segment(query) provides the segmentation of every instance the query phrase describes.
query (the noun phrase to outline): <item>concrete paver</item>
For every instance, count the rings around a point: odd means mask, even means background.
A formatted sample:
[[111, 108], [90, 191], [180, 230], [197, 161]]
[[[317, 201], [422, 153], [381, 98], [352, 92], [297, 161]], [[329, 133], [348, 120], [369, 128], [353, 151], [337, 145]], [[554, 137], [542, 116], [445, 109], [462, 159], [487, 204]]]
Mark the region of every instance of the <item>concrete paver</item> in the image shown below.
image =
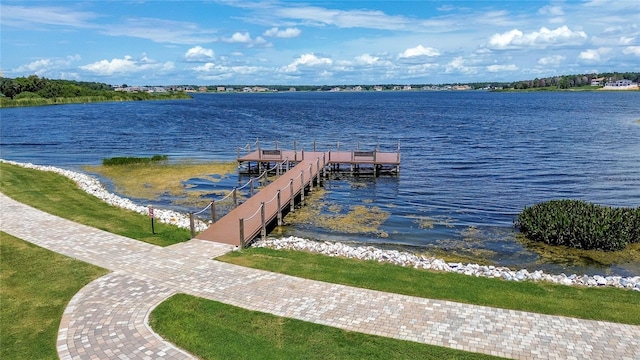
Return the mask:
[[0, 194], [0, 223], [3, 231], [54, 251], [110, 269], [111, 273], [87, 285], [72, 299], [62, 319], [58, 339], [59, 356], [64, 359], [109, 358], [136, 359], [175, 359], [192, 358], [189, 354], [165, 342], [147, 326], [147, 316], [154, 307], [172, 294], [185, 293], [250, 309], [360, 332], [519, 359], [640, 359], [640, 326], [585, 320], [500, 309], [386, 293], [309, 280], [226, 264], [211, 260], [216, 256], [233, 250], [233, 246], [194, 239], [184, 243], [162, 248], [108, 233], [64, 220], [18, 203]]

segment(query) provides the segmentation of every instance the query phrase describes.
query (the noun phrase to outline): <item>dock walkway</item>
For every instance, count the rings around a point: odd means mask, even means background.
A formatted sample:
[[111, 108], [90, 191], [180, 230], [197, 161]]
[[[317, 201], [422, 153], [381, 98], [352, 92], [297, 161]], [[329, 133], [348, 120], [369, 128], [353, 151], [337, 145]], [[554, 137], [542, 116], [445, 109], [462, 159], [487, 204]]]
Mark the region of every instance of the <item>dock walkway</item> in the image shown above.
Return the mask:
[[295, 208], [296, 200], [302, 201], [307, 190], [311, 190], [320, 183], [321, 171], [325, 168], [326, 158], [319, 152], [317, 157], [308, 155], [302, 161], [259, 191], [219, 220], [215, 222], [202, 232], [196, 236], [197, 239], [213, 241], [243, 247], [249, 242], [260, 234], [266, 236], [267, 226], [277, 219], [281, 225], [283, 214]]

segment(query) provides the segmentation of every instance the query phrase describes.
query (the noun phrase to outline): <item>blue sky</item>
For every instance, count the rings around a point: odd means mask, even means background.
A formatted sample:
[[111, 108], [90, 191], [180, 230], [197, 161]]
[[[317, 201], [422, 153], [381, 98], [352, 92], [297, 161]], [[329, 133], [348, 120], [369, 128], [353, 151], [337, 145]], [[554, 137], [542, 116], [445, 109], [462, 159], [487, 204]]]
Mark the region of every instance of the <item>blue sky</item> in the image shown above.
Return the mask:
[[243, 1], [227, 0], [188, 1], [20, 1], [2, 0], [0, 7], [0, 66], [3, 76], [10, 78], [35, 74], [41, 77], [133, 85], [300, 84], [431, 84], [522, 80], [565, 74], [640, 71], [640, 0], [534, 1]]

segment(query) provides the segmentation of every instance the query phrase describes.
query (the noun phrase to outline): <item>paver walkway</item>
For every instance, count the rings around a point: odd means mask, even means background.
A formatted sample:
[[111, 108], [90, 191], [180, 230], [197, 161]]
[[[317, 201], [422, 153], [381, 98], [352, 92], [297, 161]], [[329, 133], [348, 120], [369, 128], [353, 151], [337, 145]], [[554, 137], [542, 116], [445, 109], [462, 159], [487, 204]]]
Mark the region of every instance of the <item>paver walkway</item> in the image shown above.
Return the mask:
[[3, 231], [51, 250], [112, 270], [109, 274], [90, 283], [73, 297], [63, 316], [58, 335], [58, 351], [61, 359], [190, 359], [191, 355], [164, 341], [147, 326], [149, 311], [174, 293], [186, 293], [246, 308], [355, 331], [520, 359], [640, 359], [640, 326], [636, 326], [552, 316], [392, 294], [314, 281], [226, 264], [210, 259], [231, 250], [231, 246], [199, 240], [194, 240], [164, 248], [143, 243], [74, 223], [42, 212], [16, 202], [0, 194], [0, 226]]

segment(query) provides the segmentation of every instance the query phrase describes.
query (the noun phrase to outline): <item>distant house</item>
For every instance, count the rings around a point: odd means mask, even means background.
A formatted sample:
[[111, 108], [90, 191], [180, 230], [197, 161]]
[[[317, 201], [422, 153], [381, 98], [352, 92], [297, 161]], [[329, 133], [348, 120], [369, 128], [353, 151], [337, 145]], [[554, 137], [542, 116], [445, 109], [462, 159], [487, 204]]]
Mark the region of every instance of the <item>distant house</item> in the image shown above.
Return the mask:
[[207, 90], [208, 90], [206, 86], [200, 86], [198, 90], [200, 92], [207, 92]]
[[620, 79], [622, 80], [617, 80], [614, 82], [609, 82], [605, 83], [605, 88], [627, 88], [638, 87], [638, 83], [634, 83], [630, 80], [626, 79]]
[[227, 89], [223, 86], [218, 86], [217, 88], [216, 86], [216, 91], [219, 92], [225, 92], [226, 90]]
[[293, 87], [289, 88], [290, 93], [291, 92], [294, 92], [298, 90], [294, 87]]
[[601, 78], [595, 78], [591, 80], [591, 86], [602, 86], [604, 82], [605, 78], [603, 77], [599, 77]]
[[377, 91], [383, 91], [383, 87], [379, 85], [375, 85], [377, 86], [374, 86], [374, 90]]

